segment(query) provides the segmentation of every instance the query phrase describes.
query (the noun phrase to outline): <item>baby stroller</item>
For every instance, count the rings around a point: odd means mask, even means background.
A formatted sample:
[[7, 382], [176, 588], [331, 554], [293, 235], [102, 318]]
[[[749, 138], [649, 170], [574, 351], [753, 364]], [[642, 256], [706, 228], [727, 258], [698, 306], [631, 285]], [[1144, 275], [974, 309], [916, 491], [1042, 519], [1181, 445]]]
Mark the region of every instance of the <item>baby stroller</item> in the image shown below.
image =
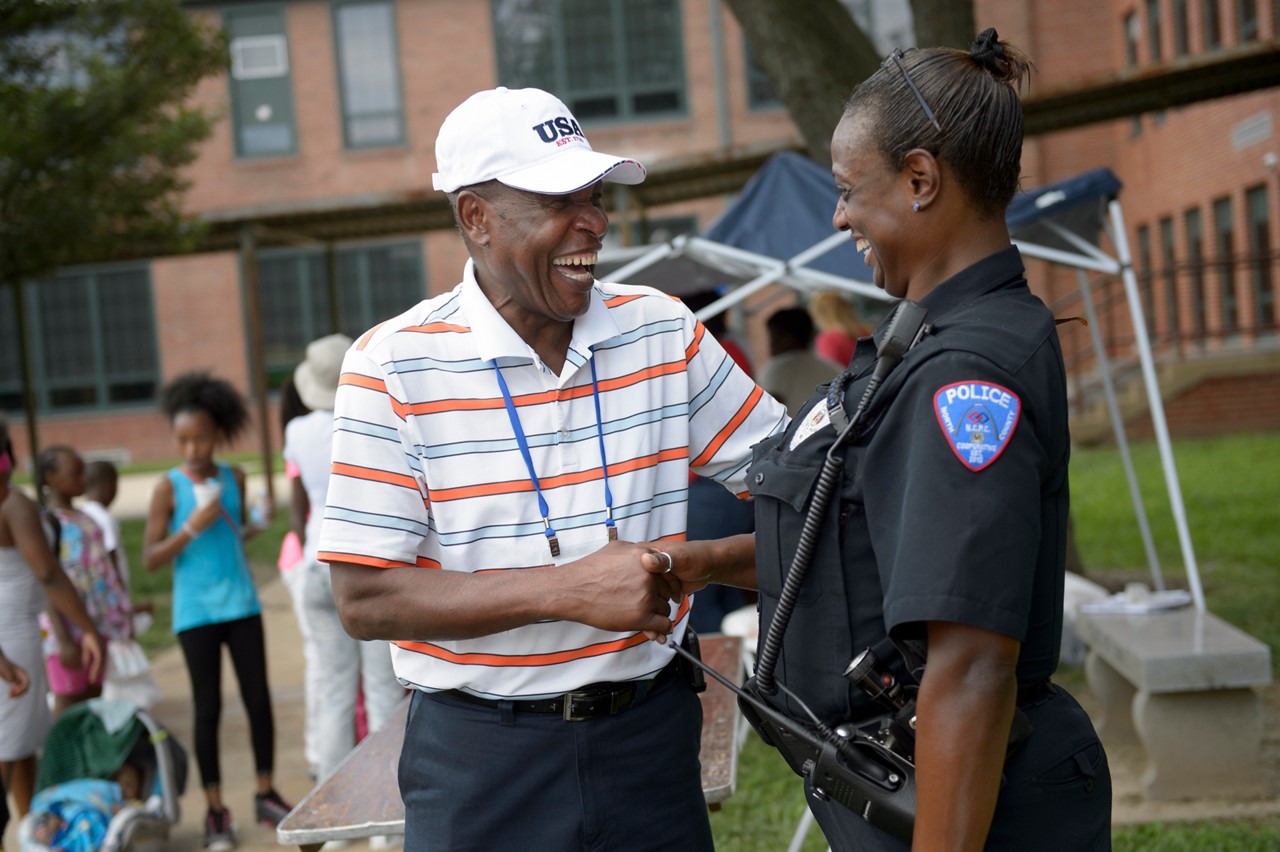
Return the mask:
[[[18, 825], [22, 852], [44, 852], [50, 826], [79, 815], [91, 817], [84, 825], [105, 826], [105, 831], [74, 831], [77, 842], [68, 847], [101, 852], [162, 852], [167, 848], [170, 828], [180, 820], [180, 798], [186, 786], [187, 752], [149, 714], [129, 702], [95, 699], [69, 707], [51, 728], [39, 766], [32, 810]], [[79, 795], [82, 790], [108, 791], [109, 801], [96, 797], [90, 801]]]

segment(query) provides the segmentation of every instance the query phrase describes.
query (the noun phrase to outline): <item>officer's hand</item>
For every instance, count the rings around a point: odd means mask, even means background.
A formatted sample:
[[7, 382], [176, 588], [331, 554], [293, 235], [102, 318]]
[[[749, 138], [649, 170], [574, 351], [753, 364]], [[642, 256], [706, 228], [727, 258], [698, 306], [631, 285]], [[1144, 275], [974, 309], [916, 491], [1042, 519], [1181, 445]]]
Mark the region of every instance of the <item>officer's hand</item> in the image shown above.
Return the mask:
[[649, 543], [648, 550], [641, 558], [641, 564], [648, 571], [664, 578], [672, 591], [671, 599], [680, 599], [705, 587], [711, 580], [711, 572], [705, 560], [700, 558], [697, 545], [687, 542]]

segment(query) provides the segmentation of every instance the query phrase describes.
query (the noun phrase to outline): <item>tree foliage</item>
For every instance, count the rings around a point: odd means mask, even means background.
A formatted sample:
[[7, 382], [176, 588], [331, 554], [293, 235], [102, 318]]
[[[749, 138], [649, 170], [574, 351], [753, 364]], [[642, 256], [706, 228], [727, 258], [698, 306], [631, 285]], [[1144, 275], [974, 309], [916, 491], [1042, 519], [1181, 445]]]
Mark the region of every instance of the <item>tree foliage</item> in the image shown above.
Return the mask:
[[226, 67], [226, 44], [222, 32], [189, 16], [175, 0], [0, 0], [0, 281], [16, 282], [47, 274], [65, 264], [120, 255], [131, 245], [180, 247], [194, 236], [194, 225], [181, 214], [181, 196], [187, 185], [181, 169], [195, 158], [198, 144], [210, 134], [213, 117], [186, 103], [200, 79]]

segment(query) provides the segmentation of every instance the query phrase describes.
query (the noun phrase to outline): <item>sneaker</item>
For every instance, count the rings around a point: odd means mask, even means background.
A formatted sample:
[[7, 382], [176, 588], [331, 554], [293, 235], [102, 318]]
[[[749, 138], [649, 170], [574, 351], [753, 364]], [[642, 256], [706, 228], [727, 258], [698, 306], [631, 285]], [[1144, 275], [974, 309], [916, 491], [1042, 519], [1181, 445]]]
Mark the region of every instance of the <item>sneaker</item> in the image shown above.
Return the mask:
[[204, 848], [213, 852], [228, 852], [234, 848], [236, 844], [235, 835], [230, 812], [226, 809], [216, 810], [210, 808], [206, 816], [204, 836]]
[[286, 803], [274, 789], [267, 793], [263, 794], [255, 794], [255, 807], [256, 817], [259, 823], [265, 826], [275, 828], [294, 807]]

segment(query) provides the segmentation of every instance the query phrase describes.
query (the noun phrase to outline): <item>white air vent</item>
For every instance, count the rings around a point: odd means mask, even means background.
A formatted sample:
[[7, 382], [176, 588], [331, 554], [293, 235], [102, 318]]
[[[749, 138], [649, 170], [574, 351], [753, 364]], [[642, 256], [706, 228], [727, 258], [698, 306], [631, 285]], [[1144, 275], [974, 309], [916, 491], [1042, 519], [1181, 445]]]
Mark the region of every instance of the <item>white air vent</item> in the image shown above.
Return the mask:
[[288, 61], [286, 40], [281, 34], [235, 38], [231, 43], [230, 48], [232, 60], [232, 77], [238, 80], [280, 77], [288, 74]]

